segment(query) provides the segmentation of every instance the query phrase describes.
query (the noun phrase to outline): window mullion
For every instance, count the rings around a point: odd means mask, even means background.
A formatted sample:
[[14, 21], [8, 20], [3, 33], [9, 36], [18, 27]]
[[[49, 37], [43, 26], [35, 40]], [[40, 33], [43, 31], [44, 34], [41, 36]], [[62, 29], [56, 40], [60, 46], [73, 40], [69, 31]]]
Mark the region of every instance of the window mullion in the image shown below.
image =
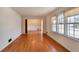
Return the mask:
[[56, 32], [58, 32], [58, 15], [56, 18]]
[[67, 29], [68, 29], [67, 22], [67, 18], [64, 14], [64, 35], [67, 35], [68, 34]]
[[75, 38], [75, 23], [76, 25], [75, 20], [75, 15], [74, 18], [74, 22], [73, 27], [74, 25], [73, 29], [74, 33], [73, 31], [73, 35]]

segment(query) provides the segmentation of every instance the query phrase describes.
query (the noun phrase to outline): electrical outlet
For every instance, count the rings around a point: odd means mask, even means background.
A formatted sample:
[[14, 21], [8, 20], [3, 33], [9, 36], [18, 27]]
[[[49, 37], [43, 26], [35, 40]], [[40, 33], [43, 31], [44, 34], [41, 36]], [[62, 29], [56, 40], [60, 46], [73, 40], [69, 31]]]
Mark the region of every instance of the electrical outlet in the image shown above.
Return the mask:
[[12, 38], [11, 38], [7, 41], [10, 42], [12, 41]]

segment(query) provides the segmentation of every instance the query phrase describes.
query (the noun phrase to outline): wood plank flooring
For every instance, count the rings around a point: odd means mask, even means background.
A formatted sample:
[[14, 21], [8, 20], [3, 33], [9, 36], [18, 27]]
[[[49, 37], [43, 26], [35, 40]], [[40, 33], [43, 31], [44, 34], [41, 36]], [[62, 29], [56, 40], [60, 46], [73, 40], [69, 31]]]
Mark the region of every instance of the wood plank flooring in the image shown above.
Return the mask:
[[33, 33], [24, 34], [22, 35], [18, 38], [12, 43], [3, 50], [3, 52], [68, 52], [68, 50], [63, 47], [55, 41], [49, 37], [45, 34], [42, 34], [38, 32], [31, 32]]

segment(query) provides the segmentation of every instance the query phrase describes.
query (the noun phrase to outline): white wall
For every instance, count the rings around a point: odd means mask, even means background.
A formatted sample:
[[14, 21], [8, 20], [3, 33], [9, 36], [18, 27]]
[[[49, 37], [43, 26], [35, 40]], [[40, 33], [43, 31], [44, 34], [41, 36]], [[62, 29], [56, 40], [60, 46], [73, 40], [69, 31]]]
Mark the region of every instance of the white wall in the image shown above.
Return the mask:
[[5, 8], [0, 7], [0, 51], [8, 45], [11, 43], [8, 43], [8, 41], [11, 37], [13, 40], [11, 41], [14, 41], [21, 33], [21, 16], [15, 12], [15, 11], [10, 8], [4, 7]]
[[51, 15], [48, 15], [46, 19], [46, 31], [48, 32], [47, 35], [49, 36], [59, 43], [70, 51], [76, 52], [74, 51], [79, 51], [79, 41], [74, 40], [70, 38], [64, 36], [53, 32], [50, 30], [52, 29], [51, 26]]
[[46, 33], [46, 28], [47, 30], [46, 26], [47, 28], [46, 23], [46, 17], [44, 17], [43, 20], [43, 33]]

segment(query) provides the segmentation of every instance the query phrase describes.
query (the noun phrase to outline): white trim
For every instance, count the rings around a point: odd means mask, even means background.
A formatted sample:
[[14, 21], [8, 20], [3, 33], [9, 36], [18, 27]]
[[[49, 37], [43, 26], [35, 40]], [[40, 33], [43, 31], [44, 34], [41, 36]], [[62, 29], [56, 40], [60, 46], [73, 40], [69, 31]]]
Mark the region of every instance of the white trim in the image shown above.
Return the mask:
[[17, 37], [17, 38], [16, 38], [9, 43], [6, 44], [5, 42], [5, 44], [2, 49], [1, 47], [0, 50], [1, 51], [13, 42], [18, 38], [21, 34], [21, 32]]

